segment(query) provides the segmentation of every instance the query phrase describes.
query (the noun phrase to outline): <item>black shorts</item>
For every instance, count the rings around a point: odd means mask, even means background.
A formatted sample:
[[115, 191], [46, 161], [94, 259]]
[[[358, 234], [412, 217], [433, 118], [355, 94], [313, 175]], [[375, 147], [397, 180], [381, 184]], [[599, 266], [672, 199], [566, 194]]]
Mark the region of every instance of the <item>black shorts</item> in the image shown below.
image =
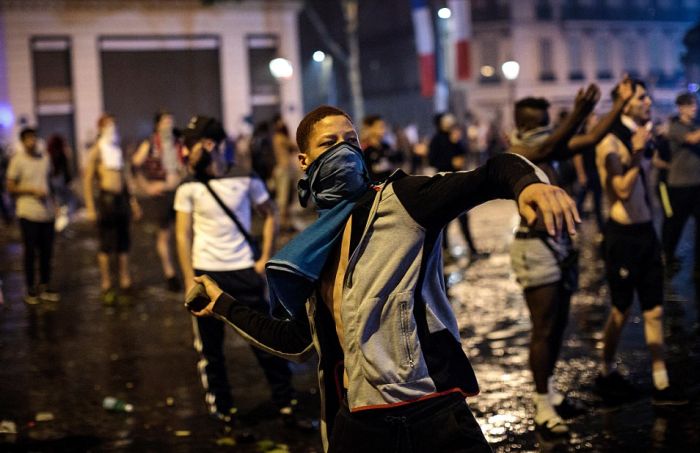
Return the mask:
[[144, 220], [147, 222], [156, 224], [159, 229], [166, 229], [171, 227], [174, 223], [175, 219], [174, 200], [175, 194], [172, 190], [156, 196], [146, 197], [139, 199], [144, 215]]
[[651, 222], [638, 224], [625, 225], [609, 220], [606, 226], [605, 235], [604, 256], [606, 267], [606, 274], [610, 289], [612, 305], [624, 313], [631, 305], [636, 291], [642, 311], [646, 311], [662, 304], [663, 300], [663, 267], [661, 249], [656, 233]]
[[126, 253], [130, 247], [130, 235], [129, 231], [130, 217], [130, 207], [128, 195], [124, 193], [116, 194], [109, 192], [101, 191], [98, 197], [98, 227], [100, 247], [100, 251], [104, 253]]

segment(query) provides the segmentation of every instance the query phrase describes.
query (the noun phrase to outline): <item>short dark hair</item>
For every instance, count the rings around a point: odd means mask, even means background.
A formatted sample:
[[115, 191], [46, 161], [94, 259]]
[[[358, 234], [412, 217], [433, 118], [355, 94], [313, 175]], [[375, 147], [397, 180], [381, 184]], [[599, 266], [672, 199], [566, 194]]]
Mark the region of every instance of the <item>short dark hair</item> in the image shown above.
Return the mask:
[[[634, 78], [632, 79], [630, 79], [630, 80], [632, 84], [632, 90], [633, 94], [635, 92], [637, 87], [640, 86], [645, 89], [647, 88], [645, 83], [643, 80]], [[616, 85], [611, 92], [611, 97], [613, 101], [616, 101], [619, 97], [619, 85]]]
[[201, 115], [197, 115], [192, 117], [186, 128], [183, 131], [183, 137], [185, 146], [190, 149], [198, 142], [203, 139], [211, 139], [218, 143], [226, 139], [227, 135], [223, 125], [217, 119]]
[[693, 104], [697, 102], [697, 99], [695, 95], [689, 92], [685, 92], [678, 95], [675, 100], [675, 104], [678, 106], [689, 105]]
[[157, 127], [159, 123], [164, 116], [172, 116], [171, 112], [165, 109], [162, 109], [157, 111], [154, 115], [154, 127]]
[[371, 114], [373, 115], [368, 115], [363, 118], [363, 126], [367, 127], [371, 127], [372, 126], [379, 121], [380, 121], [384, 120], [382, 116], [378, 114]]
[[[538, 127], [545, 126], [548, 119], [547, 112], [551, 104], [545, 98], [539, 97], [527, 97], [517, 101], [515, 104], [514, 114], [516, 127], [520, 129], [530, 129]], [[536, 112], [543, 112], [544, 116], [538, 113]]]
[[343, 116], [352, 122], [351, 117], [345, 112], [339, 108], [327, 105], [321, 105], [310, 112], [303, 118], [298, 127], [296, 133], [296, 141], [300, 152], [305, 153], [309, 145], [309, 137], [315, 125], [320, 121], [329, 116]]
[[20, 140], [24, 140], [28, 135], [32, 135], [36, 136], [37, 134], [37, 129], [33, 127], [25, 127], [23, 128], [22, 128], [19, 134]]

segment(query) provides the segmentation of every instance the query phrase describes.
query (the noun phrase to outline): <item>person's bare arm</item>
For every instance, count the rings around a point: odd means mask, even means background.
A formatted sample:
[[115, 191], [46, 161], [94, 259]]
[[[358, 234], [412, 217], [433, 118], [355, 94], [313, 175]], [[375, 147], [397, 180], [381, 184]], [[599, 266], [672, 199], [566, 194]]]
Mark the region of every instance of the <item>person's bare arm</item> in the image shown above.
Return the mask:
[[621, 115], [628, 101], [633, 95], [632, 82], [628, 79], [626, 79], [618, 85], [617, 89], [619, 94], [610, 111], [604, 116], [586, 133], [573, 136], [568, 143], [568, 147], [573, 153], [589, 147], [594, 146], [604, 138]]
[[669, 162], [661, 158], [658, 151], [655, 151], [653, 156], [652, 159], [652, 165], [656, 168], [662, 170], [666, 170], [670, 168], [670, 166]]
[[98, 148], [93, 145], [88, 152], [83, 177], [83, 187], [84, 201], [86, 209], [86, 215], [89, 220], [95, 220], [96, 218], [93, 189], [93, 185], [96, 174], [97, 166]]
[[137, 150], [132, 156], [131, 160], [131, 164], [136, 167], [140, 167], [144, 163], [148, 156], [148, 153], [150, 149], [150, 144], [148, 140], [144, 140], [140, 145]]
[[581, 186], [585, 186], [587, 183], [587, 177], [583, 161], [583, 156], [580, 154], [576, 154], [573, 158], [573, 163], [576, 173], [578, 182]]
[[606, 155], [605, 164], [608, 179], [615, 194], [622, 200], [627, 200], [631, 195], [635, 182], [639, 176], [641, 159], [643, 158], [644, 147], [649, 137], [649, 132], [643, 128], [639, 128], [632, 138], [632, 143], [633, 147], [632, 154], [632, 161], [628, 169], [623, 165], [617, 152], [611, 152]]
[[582, 88], [578, 93], [572, 111], [557, 129], [540, 145], [535, 147], [519, 146], [515, 146], [511, 148], [511, 152], [521, 155], [536, 164], [545, 160], [554, 158], [563, 159], [570, 157], [573, 153], [568, 150], [568, 142], [574, 135], [582, 123], [594, 108], [600, 97], [600, 90], [596, 84], [590, 84], [585, 91]]
[[193, 236], [192, 221], [192, 213], [180, 211], [176, 211], [176, 217], [175, 232], [178, 258], [183, 275], [183, 279], [185, 283], [185, 295], [195, 285], [194, 276], [194, 271], [192, 263], [192, 240]]
[[263, 240], [260, 260], [255, 263], [255, 269], [259, 274], [263, 274], [265, 269], [265, 264], [272, 256], [274, 252], [275, 244], [279, 223], [277, 208], [272, 200], [268, 200], [259, 205], [256, 206], [256, 210], [264, 217], [263, 229], [262, 234]]

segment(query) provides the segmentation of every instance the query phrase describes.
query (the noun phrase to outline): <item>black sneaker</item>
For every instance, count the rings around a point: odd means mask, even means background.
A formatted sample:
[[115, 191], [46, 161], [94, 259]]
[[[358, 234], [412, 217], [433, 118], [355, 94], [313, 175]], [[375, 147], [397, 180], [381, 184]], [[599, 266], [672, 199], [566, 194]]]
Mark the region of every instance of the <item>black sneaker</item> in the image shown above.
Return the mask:
[[570, 419], [578, 416], [582, 414], [586, 411], [586, 407], [578, 400], [571, 399], [567, 395], [559, 405], [553, 406], [557, 414], [563, 419]]
[[609, 402], [615, 402], [619, 403], [633, 400], [637, 398], [639, 394], [638, 390], [617, 371], [614, 371], [606, 376], [599, 374], [595, 380], [595, 386], [601, 397]]
[[690, 402], [683, 391], [677, 388], [669, 386], [662, 390], [654, 388], [652, 394], [652, 404], [655, 406], [679, 406], [686, 405]]

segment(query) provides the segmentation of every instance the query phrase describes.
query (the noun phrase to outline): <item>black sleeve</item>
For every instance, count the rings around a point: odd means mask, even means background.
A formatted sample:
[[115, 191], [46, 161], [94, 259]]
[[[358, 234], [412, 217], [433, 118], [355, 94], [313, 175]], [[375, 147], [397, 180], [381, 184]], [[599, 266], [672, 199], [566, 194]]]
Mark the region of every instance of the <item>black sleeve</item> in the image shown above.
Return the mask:
[[534, 165], [522, 157], [508, 153], [493, 156], [484, 166], [468, 172], [458, 172], [439, 174], [432, 177], [422, 176], [408, 176], [393, 182], [394, 192], [413, 219], [425, 228], [441, 228], [462, 213], [481, 203], [497, 198], [515, 199], [526, 186], [534, 183], [543, 182], [536, 174]]
[[284, 320], [275, 319], [240, 303], [226, 293], [222, 293], [214, 305], [214, 313], [221, 319], [225, 321], [239, 333], [247, 342], [261, 349], [290, 360], [298, 359], [303, 360], [311, 351], [313, 346], [310, 327], [306, 316], [301, 316], [302, 319]]

